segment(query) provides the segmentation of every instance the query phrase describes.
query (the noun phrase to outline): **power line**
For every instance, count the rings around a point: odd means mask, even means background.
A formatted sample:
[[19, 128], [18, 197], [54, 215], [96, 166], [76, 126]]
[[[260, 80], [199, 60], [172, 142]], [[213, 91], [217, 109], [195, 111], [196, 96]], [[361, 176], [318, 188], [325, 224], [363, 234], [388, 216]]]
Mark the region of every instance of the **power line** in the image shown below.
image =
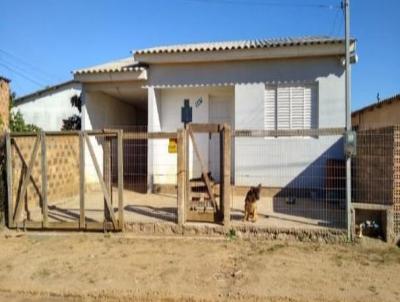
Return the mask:
[[36, 73], [40, 73], [48, 79], [53, 80], [58, 78], [59, 77], [54, 75], [50, 73], [49, 73], [41, 68], [32, 64], [33, 63], [28, 62], [21, 58], [5, 50], [0, 48], [0, 52], [10, 57], [14, 58], [14, 60], [18, 61], [26, 66], [29, 66], [31, 69], [36, 70]]
[[335, 32], [337, 37], [338, 36], [343, 32], [343, 30], [344, 17], [342, 14], [340, 18], [339, 17], [339, 22], [337, 28]]
[[12, 72], [13, 72], [29, 81], [42, 88], [46, 86], [42, 83], [39, 82], [34, 79], [33, 79], [19, 71], [5, 64], [0, 62], [0, 66], [2, 66]]
[[333, 25], [329, 34], [330, 36], [334, 36], [333, 35], [335, 32], [338, 19], [341, 10], [339, 9], [337, 9], [335, 14], [334, 19]]
[[245, 5], [266, 6], [287, 7], [303, 7], [314, 8], [333, 9], [338, 8], [341, 6], [334, 5], [330, 5], [319, 3], [292, 3], [288, 2], [268, 1], [245, 0], [216, 0], [212, 1], [204, 0], [177, 0], [179, 1], [196, 3], [213, 4], [220, 4], [224, 3], [228, 4]]
[[2, 64], [6, 64], [11, 68], [13, 68], [19, 70], [19, 72], [30, 75], [33, 78], [38, 78], [46, 82], [50, 80], [51, 81], [55, 80], [42, 74], [28, 68], [22, 65], [18, 65], [15, 61], [10, 61], [8, 57], [2, 56], [0, 56], [0, 62], [4, 63]]

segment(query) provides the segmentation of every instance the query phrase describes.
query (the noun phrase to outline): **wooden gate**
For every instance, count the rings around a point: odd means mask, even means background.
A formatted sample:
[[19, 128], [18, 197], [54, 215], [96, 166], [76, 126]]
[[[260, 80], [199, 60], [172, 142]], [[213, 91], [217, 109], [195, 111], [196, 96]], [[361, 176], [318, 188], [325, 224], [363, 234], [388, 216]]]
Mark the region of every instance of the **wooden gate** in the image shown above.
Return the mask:
[[[123, 230], [123, 168], [122, 131], [82, 131], [26, 133], [11, 133], [6, 136], [8, 202], [7, 219], [9, 228], [44, 229], [108, 230]], [[117, 194], [118, 204], [114, 206], [112, 200], [112, 188], [111, 175], [107, 173], [111, 164], [111, 157], [110, 146], [112, 140], [116, 140], [117, 152], [118, 175]], [[97, 175], [99, 190], [99, 194], [93, 193], [86, 182], [88, 165], [93, 171], [92, 175]], [[103, 166], [99, 165], [102, 158]]]
[[[178, 131], [178, 218], [182, 224], [187, 221], [194, 221], [223, 223], [227, 227], [230, 221], [230, 195], [231, 185], [230, 181], [231, 169], [231, 133], [229, 125], [213, 124], [188, 124], [186, 128]], [[195, 136], [196, 133], [210, 134], [217, 133], [220, 137], [220, 184], [213, 179], [208, 166], [200, 151], [198, 142]], [[193, 156], [198, 161], [200, 168], [200, 177], [190, 177], [190, 165], [189, 161], [190, 153], [190, 140], [192, 144]], [[179, 200], [184, 200], [180, 204]]]

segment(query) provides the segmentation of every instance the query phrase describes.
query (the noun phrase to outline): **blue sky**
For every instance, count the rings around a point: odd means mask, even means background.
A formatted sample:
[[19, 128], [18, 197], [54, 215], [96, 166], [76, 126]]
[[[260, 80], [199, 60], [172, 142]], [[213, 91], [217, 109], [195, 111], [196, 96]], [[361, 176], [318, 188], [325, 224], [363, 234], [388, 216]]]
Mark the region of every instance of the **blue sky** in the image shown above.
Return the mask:
[[[113, 0], [12, 0], [0, 0], [2, 9], [0, 23], [0, 75], [12, 78], [12, 88], [19, 96], [56, 83], [70, 79], [72, 70], [83, 67], [130, 55], [131, 50], [167, 44], [223, 40], [252, 39], [275, 37], [314, 35], [343, 36], [343, 16], [339, 9], [340, 0]], [[400, 8], [400, 0], [351, 0], [351, 17], [352, 35], [358, 39], [359, 63], [353, 67], [353, 110], [376, 100], [377, 92], [384, 98], [400, 92], [400, 27], [398, 23], [398, 15]]]

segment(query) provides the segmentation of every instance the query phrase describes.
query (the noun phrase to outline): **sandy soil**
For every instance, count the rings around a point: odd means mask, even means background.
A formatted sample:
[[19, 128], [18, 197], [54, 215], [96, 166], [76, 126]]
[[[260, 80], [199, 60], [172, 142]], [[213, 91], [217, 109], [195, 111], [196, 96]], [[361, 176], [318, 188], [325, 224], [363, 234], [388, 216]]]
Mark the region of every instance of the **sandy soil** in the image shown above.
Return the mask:
[[233, 238], [222, 238], [218, 239], [170, 237], [135, 237], [131, 234], [98, 234], [28, 233], [4, 232], [0, 235], [0, 301], [45, 301], [49, 302], [68, 301], [223, 301], [229, 300], [254, 301], [400, 301], [400, 249], [375, 241], [364, 241], [360, 244], [334, 245], [276, 241], [246, 241]]

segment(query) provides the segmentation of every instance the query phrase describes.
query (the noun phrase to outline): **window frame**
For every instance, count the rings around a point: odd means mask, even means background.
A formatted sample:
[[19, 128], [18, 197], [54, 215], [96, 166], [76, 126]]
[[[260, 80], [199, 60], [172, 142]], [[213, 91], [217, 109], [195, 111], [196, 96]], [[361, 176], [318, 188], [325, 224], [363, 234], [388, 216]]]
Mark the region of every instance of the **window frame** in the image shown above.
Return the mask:
[[[263, 104], [264, 118], [264, 130], [269, 130], [274, 131], [281, 130], [278, 125], [279, 112], [278, 111], [278, 91], [279, 87], [288, 87], [290, 88], [298, 86], [303, 86], [303, 89], [308, 87], [311, 88], [311, 109], [310, 107], [311, 114], [310, 116], [311, 120], [311, 124], [310, 128], [304, 128], [304, 106], [303, 109], [303, 128], [300, 129], [319, 129], [319, 86], [317, 81], [303, 81], [301, 82], [279, 82], [265, 83], [264, 88], [264, 100]], [[266, 95], [268, 89], [273, 89], [275, 97], [274, 100], [274, 129], [268, 128], [267, 125], [267, 114], [266, 112], [267, 108]], [[292, 102], [291, 100], [292, 96], [290, 96], [289, 115], [289, 123], [290, 125], [288, 130], [297, 130], [292, 128]], [[313, 96], [315, 96], [315, 100], [313, 103]], [[310, 136], [304, 137], [309, 138]]]

